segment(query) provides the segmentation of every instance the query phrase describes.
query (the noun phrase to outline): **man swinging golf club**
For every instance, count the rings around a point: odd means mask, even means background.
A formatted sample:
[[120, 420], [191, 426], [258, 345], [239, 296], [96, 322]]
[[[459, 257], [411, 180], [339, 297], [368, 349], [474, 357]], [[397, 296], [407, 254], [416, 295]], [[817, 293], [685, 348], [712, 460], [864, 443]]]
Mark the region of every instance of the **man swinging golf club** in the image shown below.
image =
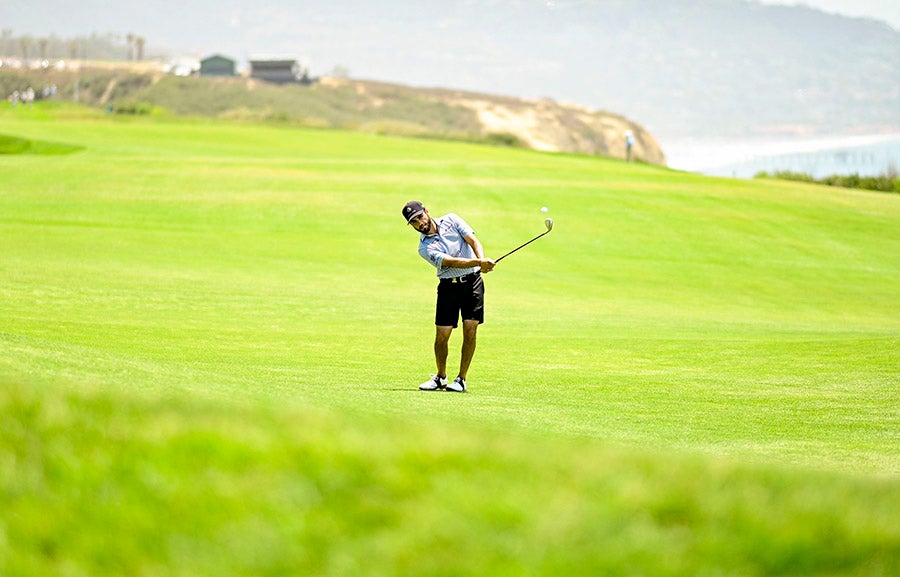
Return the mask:
[[[444, 390], [456, 392], [467, 392], [466, 376], [475, 351], [477, 327], [484, 321], [484, 285], [480, 274], [492, 271], [496, 262], [485, 257], [482, 245], [475, 237], [474, 232], [464, 220], [452, 212], [437, 219], [431, 217], [424, 205], [417, 201], [409, 201], [403, 208], [402, 213], [407, 222], [421, 234], [418, 253], [436, 269], [439, 280], [435, 319], [436, 331], [434, 350], [437, 372], [432, 378], [420, 385], [421, 390]], [[453, 329], [457, 328], [460, 315], [463, 321], [463, 342], [458, 376], [452, 381], [448, 382], [446, 367], [449, 339]]]

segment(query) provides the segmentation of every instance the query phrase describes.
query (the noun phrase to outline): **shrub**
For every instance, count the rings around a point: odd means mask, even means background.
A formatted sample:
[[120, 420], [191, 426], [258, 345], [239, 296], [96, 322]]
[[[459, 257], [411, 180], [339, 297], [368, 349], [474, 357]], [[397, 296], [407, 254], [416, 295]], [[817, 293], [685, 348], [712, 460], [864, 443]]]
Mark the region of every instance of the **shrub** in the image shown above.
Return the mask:
[[517, 136], [511, 133], [505, 132], [494, 132], [487, 134], [484, 138], [484, 142], [492, 145], [525, 148], [527, 147], [523, 141]]
[[771, 174], [765, 171], [755, 174], [753, 178], [769, 178], [827, 185], [832, 186], [884, 192], [900, 192], [900, 177], [895, 169], [891, 167], [882, 175], [862, 177], [858, 174], [842, 175], [832, 175], [817, 179], [808, 174], [785, 171], [776, 171]]
[[390, 120], [378, 120], [380, 121], [369, 122], [359, 125], [358, 129], [363, 132], [368, 132], [383, 135], [400, 136], [407, 137], [428, 136], [429, 132], [426, 127], [413, 122]]
[[126, 100], [127, 101], [118, 102], [112, 105], [112, 111], [117, 114], [128, 115], [146, 116], [153, 115], [159, 115], [165, 112], [163, 108], [154, 105], [148, 102], [141, 102]]

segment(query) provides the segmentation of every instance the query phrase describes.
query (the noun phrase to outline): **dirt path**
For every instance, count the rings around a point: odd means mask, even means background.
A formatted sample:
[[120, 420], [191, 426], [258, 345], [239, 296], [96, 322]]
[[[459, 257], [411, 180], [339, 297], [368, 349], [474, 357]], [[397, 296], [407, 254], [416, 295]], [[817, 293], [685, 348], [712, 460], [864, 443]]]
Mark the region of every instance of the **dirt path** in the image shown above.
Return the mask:
[[118, 77], [113, 77], [108, 84], [99, 102], [104, 105], [108, 102], [109, 98], [118, 82]]

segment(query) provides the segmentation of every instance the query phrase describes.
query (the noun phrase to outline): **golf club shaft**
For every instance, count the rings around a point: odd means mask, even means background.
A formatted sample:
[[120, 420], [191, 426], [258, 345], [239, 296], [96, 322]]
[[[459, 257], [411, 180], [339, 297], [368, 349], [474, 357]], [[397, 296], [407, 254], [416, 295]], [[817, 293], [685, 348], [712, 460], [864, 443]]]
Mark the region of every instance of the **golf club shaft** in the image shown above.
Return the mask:
[[496, 263], [524, 247], [540, 238], [545, 235], [551, 231], [548, 230], [516, 248], [509, 252], [498, 258], [494, 262]]

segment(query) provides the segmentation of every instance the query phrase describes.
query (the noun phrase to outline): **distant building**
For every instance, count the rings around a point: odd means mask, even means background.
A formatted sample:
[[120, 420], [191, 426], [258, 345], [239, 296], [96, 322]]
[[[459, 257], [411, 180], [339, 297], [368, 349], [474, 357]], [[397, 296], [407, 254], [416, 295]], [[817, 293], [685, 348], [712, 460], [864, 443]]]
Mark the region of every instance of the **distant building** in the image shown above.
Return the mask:
[[308, 73], [302, 69], [299, 63], [295, 60], [285, 59], [287, 60], [250, 60], [251, 70], [250, 77], [275, 83], [310, 83]]
[[200, 63], [198, 59], [187, 57], [178, 57], [169, 61], [167, 65], [164, 67], [164, 71], [178, 76], [192, 76], [198, 73], [200, 67]]
[[235, 60], [216, 54], [208, 57], [200, 61], [200, 76], [234, 76], [236, 72], [236, 65]]

